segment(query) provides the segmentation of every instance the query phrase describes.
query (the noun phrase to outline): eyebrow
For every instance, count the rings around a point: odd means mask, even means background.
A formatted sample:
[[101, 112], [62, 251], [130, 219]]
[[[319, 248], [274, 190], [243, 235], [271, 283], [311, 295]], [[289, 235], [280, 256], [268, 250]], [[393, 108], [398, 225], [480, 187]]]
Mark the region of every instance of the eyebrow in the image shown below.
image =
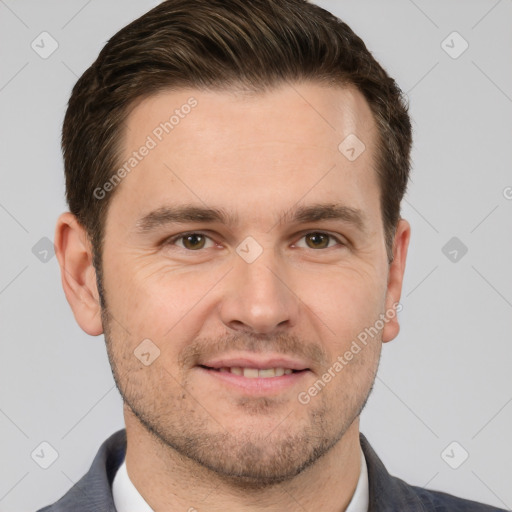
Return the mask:
[[[238, 224], [239, 220], [238, 216], [227, 212], [223, 208], [206, 207], [186, 204], [174, 206], [163, 206], [146, 214], [135, 222], [137, 233], [144, 234], [173, 223], [188, 223], [192, 222], [203, 223], [218, 223], [227, 225], [232, 227]], [[282, 225], [286, 223], [300, 223], [317, 222], [323, 220], [338, 220], [352, 225], [363, 233], [367, 233], [366, 218], [362, 210], [344, 205], [331, 203], [327, 204], [315, 204], [307, 206], [303, 206], [281, 213], [277, 224]]]

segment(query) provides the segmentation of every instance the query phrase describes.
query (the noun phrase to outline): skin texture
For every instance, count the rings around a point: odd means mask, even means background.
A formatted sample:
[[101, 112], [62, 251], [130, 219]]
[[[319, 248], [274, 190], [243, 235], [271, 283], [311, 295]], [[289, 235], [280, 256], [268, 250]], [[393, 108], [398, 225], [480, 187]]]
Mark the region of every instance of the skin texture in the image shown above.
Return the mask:
[[[307, 82], [286, 84], [263, 94], [195, 90], [165, 91], [136, 103], [128, 118], [124, 144], [126, 159], [145, 142], [157, 126], [193, 97], [198, 103], [117, 186], [107, 215], [103, 263], [106, 310], [100, 310], [90, 244], [84, 231], [69, 212], [58, 219], [55, 241], [65, 293], [80, 327], [92, 336], [104, 333], [115, 380], [122, 395], [128, 440], [127, 471], [135, 486], [154, 510], [258, 511], [307, 510], [341, 511], [346, 508], [356, 487], [360, 469], [359, 416], [374, 382], [383, 343], [394, 339], [400, 330], [396, 314], [307, 405], [296, 398], [316, 382], [361, 333], [400, 300], [411, 226], [402, 218], [397, 225], [392, 264], [387, 261], [375, 166], [376, 126], [365, 98], [352, 87], [337, 88]], [[245, 393], [197, 367], [212, 357], [254, 355], [299, 357], [309, 368], [291, 386], [279, 392]], [[138, 219], [159, 207], [185, 205], [220, 208], [238, 218], [238, 224], [199, 221], [167, 224], [142, 234], [137, 228]], [[359, 209], [364, 217], [365, 232], [339, 218], [293, 223], [286, 219], [278, 223], [281, 214], [314, 204], [339, 204]], [[365, 144], [365, 151], [352, 162], [337, 147], [352, 132]], [[160, 355], [147, 367], [133, 354], [143, 339], [149, 339]], [[236, 250], [249, 235], [263, 251], [249, 264]], [[178, 239], [176, 235], [193, 232], [207, 238]], [[313, 236], [320, 232], [333, 237]]]

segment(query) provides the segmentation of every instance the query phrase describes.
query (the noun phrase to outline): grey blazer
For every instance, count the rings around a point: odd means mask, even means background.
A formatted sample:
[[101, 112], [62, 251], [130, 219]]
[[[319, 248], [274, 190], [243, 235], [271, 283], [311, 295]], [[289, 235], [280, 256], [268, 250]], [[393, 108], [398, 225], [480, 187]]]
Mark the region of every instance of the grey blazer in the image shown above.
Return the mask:
[[[364, 436], [360, 434], [361, 445], [366, 459], [368, 471], [370, 503], [368, 512], [502, 512], [505, 510], [455, 497], [445, 493], [426, 490], [422, 488], [409, 485], [402, 480], [390, 475]], [[115, 474], [124, 459], [126, 448], [126, 430], [122, 429], [113, 434], [101, 445], [88, 472], [61, 498], [53, 504], [42, 508], [37, 512], [117, 512], [113, 500], [111, 485]]]

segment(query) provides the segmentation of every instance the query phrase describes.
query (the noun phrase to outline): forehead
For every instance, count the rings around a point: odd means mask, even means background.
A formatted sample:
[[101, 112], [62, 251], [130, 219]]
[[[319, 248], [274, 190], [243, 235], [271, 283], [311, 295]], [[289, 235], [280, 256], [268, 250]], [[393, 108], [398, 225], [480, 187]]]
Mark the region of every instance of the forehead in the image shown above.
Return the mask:
[[365, 98], [354, 86], [332, 87], [313, 82], [283, 84], [265, 92], [252, 92], [240, 90], [201, 90], [193, 89], [165, 90], [146, 98], [139, 99], [132, 106], [126, 122], [125, 147], [128, 151], [136, 146], [142, 135], [148, 135], [164, 145], [172, 139], [176, 142], [175, 152], [186, 146], [191, 130], [206, 142], [212, 137], [206, 137], [209, 129], [215, 128], [215, 142], [221, 144], [227, 137], [229, 142], [253, 140], [257, 142], [267, 141], [278, 142], [278, 137], [289, 142], [298, 141], [303, 143], [306, 130], [309, 139], [317, 143], [322, 139], [331, 150], [331, 144], [350, 134], [357, 134], [371, 144], [376, 126], [369, 106]]
[[350, 207], [364, 209], [371, 207], [378, 195], [375, 167], [376, 126], [370, 109], [362, 94], [352, 87], [330, 87], [308, 82], [299, 84], [287, 84], [263, 93], [247, 93], [239, 91], [206, 91], [194, 89], [164, 91], [138, 102], [127, 117], [121, 160], [127, 171], [112, 201], [116, 208], [123, 205], [127, 215], [144, 213], [170, 203], [187, 202], [222, 208], [229, 204], [241, 214], [270, 209], [281, 212], [309, 199], [311, 203], [344, 201]]

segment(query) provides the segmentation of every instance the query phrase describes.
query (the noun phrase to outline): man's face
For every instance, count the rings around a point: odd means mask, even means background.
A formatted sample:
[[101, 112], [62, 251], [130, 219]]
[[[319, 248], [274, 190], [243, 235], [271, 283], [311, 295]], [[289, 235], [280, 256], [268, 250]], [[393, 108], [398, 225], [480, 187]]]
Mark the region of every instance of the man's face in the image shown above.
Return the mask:
[[[382, 330], [365, 345], [306, 405], [298, 399], [347, 351], [362, 330], [372, 327], [393, 301], [387, 292], [388, 269], [375, 166], [376, 126], [364, 97], [352, 88], [339, 89], [304, 83], [249, 97], [241, 94], [188, 90], [160, 93], [138, 103], [128, 118], [122, 160], [128, 160], [145, 143], [150, 149], [118, 186], [108, 211], [103, 258], [104, 289], [107, 307], [103, 320], [111, 364], [130, 416], [137, 419], [164, 444], [220, 474], [243, 477], [247, 482], [279, 481], [294, 476], [334, 446], [358, 416], [371, 390], [378, 364], [383, 334]], [[337, 148], [348, 135], [355, 134], [367, 148], [355, 160], [351, 148]], [[160, 127], [178, 108], [183, 115], [168, 134]], [[197, 215], [199, 209], [218, 210], [226, 219]], [[194, 206], [195, 216], [165, 214]], [[198, 102], [193, 108], [180, 109], [192, 97]], [[344, 206], [351, 215], [331, 215]]]

